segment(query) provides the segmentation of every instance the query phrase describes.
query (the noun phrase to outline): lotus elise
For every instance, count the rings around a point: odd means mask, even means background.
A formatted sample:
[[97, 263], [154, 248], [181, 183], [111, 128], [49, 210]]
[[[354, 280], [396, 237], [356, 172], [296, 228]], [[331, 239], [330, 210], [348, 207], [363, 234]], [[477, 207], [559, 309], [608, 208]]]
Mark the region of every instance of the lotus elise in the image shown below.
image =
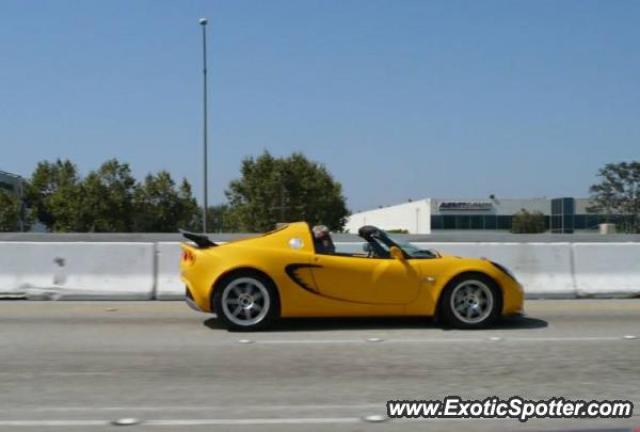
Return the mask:
[[204, 312], [215, 313], [230, 330], [255, 330], [265, 328], [281, 317], [340, 317], [415, 316], [435, 317], [440, 321], [457, 328], [480, 328], [488, 326], [501, 316], [521, 314], [523, 307], [523, 288], [512, 273], [502, 265], [485, 259], [448, 256], [432, 250], [422, 250], [413, 245], [397, 241], [384, 231], [372, 226], [364, 226], [358, 231], [363, 240], [363, 249], [352, 252], [329, 252], [319, 247], [308, 224], [304, 222], [288, 223], [264, 235], [217, 245], [204, 235], [182, 232], [190, 242], [182, 243], [181, 277], [186, 286], [186, 301], [191, 307]]

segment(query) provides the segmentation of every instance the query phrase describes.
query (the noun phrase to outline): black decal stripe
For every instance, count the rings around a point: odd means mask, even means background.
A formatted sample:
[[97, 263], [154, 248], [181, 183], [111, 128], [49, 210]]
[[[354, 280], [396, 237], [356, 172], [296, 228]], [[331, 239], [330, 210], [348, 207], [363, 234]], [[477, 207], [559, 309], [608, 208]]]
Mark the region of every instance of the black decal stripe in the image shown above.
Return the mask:
[[318, 294], [316, 289], [307, 285], [300, 277], [296, 272], [298, 269], [305, 268], [321, 268], [322, 266], [314, 264], [309, 264], [293, 263], [295, 264], [290, 264], [285, 267], [285, 272], [295, 283], [306, 291], [310, 292], [314, 294]]
[[326, 295], [322, 294], [315, 289], [309, 286], [295, 273], [297, 269], [304, 268], [322, 268], [322, 266], [314, 264], [294, 263], [295, 264], [290, 264], [285, 267], [285, 271], [288, 276], [299, 286], [306, 291], [314, 295], [331, 300], [336, 301], [355, 304], [368, 305], [372, 305], [373, 303], [362, 302], [344, 299]]

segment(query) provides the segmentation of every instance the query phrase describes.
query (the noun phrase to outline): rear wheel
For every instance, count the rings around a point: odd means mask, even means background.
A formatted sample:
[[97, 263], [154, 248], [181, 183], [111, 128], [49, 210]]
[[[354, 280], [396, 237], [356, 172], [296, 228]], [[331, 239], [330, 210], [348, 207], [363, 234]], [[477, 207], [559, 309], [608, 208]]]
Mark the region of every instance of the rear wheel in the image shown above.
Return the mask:
[[493, 323], [499, 316], [502, 305], [499, 289], [493, 280], [481, 274], [469, 274], [457, 278], [450, 282], [446, 288], [440, 305], [441, 311], [441, 316], [445, 322], [454, 327], [469, 329], [486, 327]]
[[233, 274], [225, 278], [214, 291], [213, 301], [215, 310], [218, 316], [230, 330], [258, 330], [266, 327], [279, 315], [279, 301], [276, 289], [272, 282], [259, 273], [248, 271], [241, 271]]

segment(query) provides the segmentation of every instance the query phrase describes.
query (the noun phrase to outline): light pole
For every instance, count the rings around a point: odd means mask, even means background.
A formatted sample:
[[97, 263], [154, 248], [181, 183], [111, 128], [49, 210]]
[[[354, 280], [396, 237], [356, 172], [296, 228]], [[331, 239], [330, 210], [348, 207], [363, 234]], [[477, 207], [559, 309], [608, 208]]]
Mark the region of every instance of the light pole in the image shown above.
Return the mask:
[[203, 66], [203, 152], [204, 154], [203, 169], [203, 233], [207, 233], [208, 191], [208, 156], [207, 111], [207, 66], [206, 43], [206, 28], [208, 21], [206, 18], [200, 18], [199, 23], [202, 29]]

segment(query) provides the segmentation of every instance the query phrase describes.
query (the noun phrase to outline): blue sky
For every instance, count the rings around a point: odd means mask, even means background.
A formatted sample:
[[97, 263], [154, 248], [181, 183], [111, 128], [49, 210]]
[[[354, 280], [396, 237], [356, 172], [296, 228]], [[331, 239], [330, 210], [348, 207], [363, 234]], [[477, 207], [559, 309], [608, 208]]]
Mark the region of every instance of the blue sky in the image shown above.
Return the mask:
[[0, 169], [29, 176], [39, 159], [72, 158], [84, 174], [111, 156], [130, 162], [136, 176], [163, 169], [192, 181], [197, 197], [201, 195], [201, 62], [199, 16], [210, 19], [210, 201], [221, 202], [227, 182], [238, 176], [241, 158], [268, 150], [277, 156], [299, 151], [326, 165], [342, 185], [353, 211], [425, 197], [481, 197], [585, 196], [598, 168], [607, 162], [638, 159], [640, 147], [640, 1], [538, 1], [268, 0], [200, 1], [118, 0], [88, 1], [0, 0]]

